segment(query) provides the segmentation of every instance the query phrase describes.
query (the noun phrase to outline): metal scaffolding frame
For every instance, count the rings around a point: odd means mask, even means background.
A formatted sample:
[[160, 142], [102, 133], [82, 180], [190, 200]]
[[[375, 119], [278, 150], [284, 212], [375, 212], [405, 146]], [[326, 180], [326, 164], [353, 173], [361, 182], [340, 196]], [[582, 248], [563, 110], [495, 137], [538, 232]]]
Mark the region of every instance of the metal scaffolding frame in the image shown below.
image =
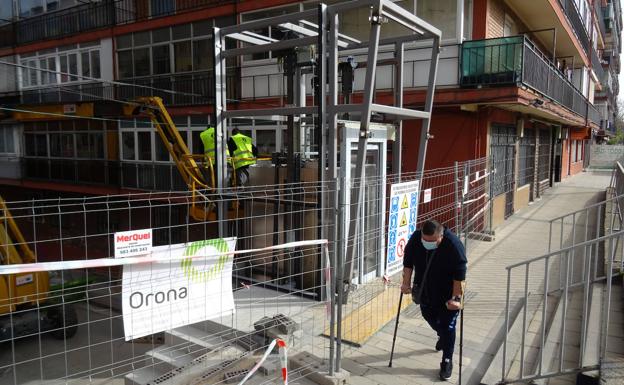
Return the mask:
[[[438, 29], [388, 0], [356, 0], [332, 5], [321, 4], [315, 9], [242, 23], [238, 25], [214, 29], [215, 109], [217, 189], [225, 189], [227, 174], [225, 149], [226, 119], [237, 117], [279, 115], [288, 117], [288, 140], [289, 166], [294, 166], [293, 155], [299, 138], [295, 138], [294, 118], [304, 115], [316, 116], [315, 126], [319, 148], [318, 171], [319, 183], [325, 180], [338, 181], [345, 171], [338, 168], [338, 120], [344, 113], [359, 121], [360, 128], [355, 172], [352, 180], [363, 181], [366, 152], [372, 114], [379, 114], [385, 122], [394, 123], [398, 129], [394, 150], [394, 173], [400, 173], [401, 146], [401, 121], [412, 119], [422, 120], [417, 169], [421, 176], [424, 168], [439, 57], [441, 33]], [[316, 105], [306, 106], [305, 91], [301, 93], [301, 78], [302, 68], [295, 55], [294, 71], [288, 70], [289, 64], [284, 58], [285, 75], [288, 75], [287, 105], [283, 107], [235, 110], [228, 110], [225, 76], [226, 59], [256, 53], [290, 50], [316, 45], [315, 54], [310, 63], [319, 85], [313, 92]], [[323, 224], [320, 236], [337, 240], [333, 255], [337, 260], [338, 296], [348, 293], [354, 269], [355, 241], [360, 230], [358, 216], [362, 207], [364, 183], [358, 183], [356, 189], [345, 183], [336, 195], [319, 194], [319, 204], [328, 210], [320, 210], [319, 223]], [[423, 40], [432, 40], [431, 58], [424, 110], [417, 110], [403, 107], [403, 68], [405, 44]], [[339, 103], [339, 58], [342, 51], [362, 48], [367, 50], [364, 93], [360, 104]], [[393, 45], [395, 52], [393, 63], [396, 74], [393, 106], [374, 103], [379, 47]], [[369, 41], [360, 41], [340, 33], [340, 13], [358, 8], [371, 8]], [[382, 24], [396, 23], [409, 31], [406, 35], [389, 39], [380, 39]], [[280, 40], [253, 32], [266, 27], [280, 28], [289, 32], [286, 39]], [[226, 49], [226, 39], [232, 39], [246, 46]], [[218, 208], [219, 218], [225, 218], [227, 208], [220, 204]], [[226, 236], [225, 221], [220, 221], [219, 228], [220, 236]], [[349, 192], [351, 207], [348, 217], [344, 209]], [[298, 182], [289, 176], [288, 182]], [[316, 18], [318, 24], [311, 23]]]

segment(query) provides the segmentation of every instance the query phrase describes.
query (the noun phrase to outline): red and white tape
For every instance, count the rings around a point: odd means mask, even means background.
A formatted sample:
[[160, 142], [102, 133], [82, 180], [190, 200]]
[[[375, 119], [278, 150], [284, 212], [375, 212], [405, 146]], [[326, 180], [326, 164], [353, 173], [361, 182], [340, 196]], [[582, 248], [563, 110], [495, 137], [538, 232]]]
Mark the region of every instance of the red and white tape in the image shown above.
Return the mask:
[[173, 256], [166, 260], [149, 256], [121, 258], [103, 258], [87, 260], [58, 261], [54, 262], [42, 262], [26, 264], [0, 265], [0, 276], [2, 275], [46, 271], [52, 271], [117, 266], [163, 262], [177, 261], [190, 258], [201, 258], [209, 256], [217, 257], [223, 255], [232, 255], [252, 253], [306, 246], [312, 246], [327, 245], [328, 241], [323, 239], [321, 240], [314, 240], [300, 241], [262, 248], [231, 251], [205, 255], [185, 256], [187, 255]]
[[287, 354], [287, 349], [286, 345], [284, 341], [280, 339], [275, 339], [270, 343], [261, 359], [256, 363], [256, 365], [252, 368], [238, 385], [243, 385], [247, 380], [253, 376], [266, 360], [271, 353], [277, 344], [279, 353], [281, 368], [281, 372], [284, 385], [288, 385]]

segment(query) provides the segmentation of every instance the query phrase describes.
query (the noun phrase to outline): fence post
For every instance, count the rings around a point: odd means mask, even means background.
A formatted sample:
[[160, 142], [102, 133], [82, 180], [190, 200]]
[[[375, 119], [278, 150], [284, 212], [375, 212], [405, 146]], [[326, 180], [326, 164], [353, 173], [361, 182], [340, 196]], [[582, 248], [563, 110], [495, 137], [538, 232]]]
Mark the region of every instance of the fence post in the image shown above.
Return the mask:
[[493, 187], [494, 181], [494, 164], [493, 157], [494, 156], [490, 155], [489, 164], [490, 162], [489, 179], [488, 177], [489, 187], [489, 233], [493, 235], [493, 206], [494, 200], [493, 191], [494, 185]]
[[341, 368], [342, 344], [342, 317], [344, 294], [344, 287], [343, 266], [346, 255], [345, 232], [346, 214], [347, 180], [339, 176], [340, 193], [338, 195], [338, 205], [339, 209], [338, 214], [338, 238], [336, 260], [336, 271], [337, 309], [336, 320], [337, 324], [336, 329], [336, 338], [335, 342], [336, 346], [336, 354], [334, 371], [340, 372]]
[[459, 238], [461, 235], [461, 225], [459, 221], [460, 200], [459, 185], [459, 172], [458, 161], [454, 161], [454, 176], [455, 198], [454, 207], [455, 211], [454, 220], [455, 230]]

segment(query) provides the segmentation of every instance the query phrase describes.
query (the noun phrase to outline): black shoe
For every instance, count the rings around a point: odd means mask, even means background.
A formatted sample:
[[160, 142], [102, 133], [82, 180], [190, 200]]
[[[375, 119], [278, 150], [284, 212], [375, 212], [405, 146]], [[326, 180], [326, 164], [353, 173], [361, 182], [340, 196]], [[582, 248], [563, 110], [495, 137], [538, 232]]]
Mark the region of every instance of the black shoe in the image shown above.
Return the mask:
[[449, 379], [451, 377], [452, 371], [452, 362], [450, 359], [449, 361], [443, 360], [440, 364], [440, 370], [439, 375], [440, 379], [444, 381]]
[[440, 351], [443, 349], [442, 344], [441, 338], [438, 338], [438, 339], [435, 346], [435, 350], [439, 352]]

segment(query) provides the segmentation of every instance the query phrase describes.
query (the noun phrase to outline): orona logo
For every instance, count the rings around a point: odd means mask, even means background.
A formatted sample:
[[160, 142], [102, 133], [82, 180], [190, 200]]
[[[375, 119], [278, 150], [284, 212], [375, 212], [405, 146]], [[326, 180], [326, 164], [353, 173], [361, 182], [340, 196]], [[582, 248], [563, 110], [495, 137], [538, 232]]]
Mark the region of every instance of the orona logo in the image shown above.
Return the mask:
[[174, 301], [178, 299], [183, 299], [187, 297], [188, 291], [186, 287], [182, 287], [177, 290], [173, 289], [168, 290], [167, 292], [161, 291], [154, 293], [145, 294], [141, 292], [133, 292], [130, 296], [130, 308], [137, 309], [143, 306], [147, 307], [154, 303], [159, 304], [165, 302], [169, 302]]
[[[165, 303], [187, 298], [189, 289], [186, 287], [179, 287], [181, 288], [145, 294], [139, 291], [133, 292], [130, 296], [130, 308], [137, 309], [144, 306], [147, 307], [157, 304]], [[221, 255], [213, 265], [208, 270], [200, 271], [193, 265], [193, 258], [186, 258], [181, 261], [181, 266], [184, 276], [188, 278], [195, 283], [204, 283], [210, 280], [217, 278], [223, 270], [230, 255]], [[219, 253], [228, 251], [228, 244], [222, 239], [210, 240], [192, 242], [184, 251], [184, 256], [195, 256], [198, 251], [204, 247], [213, 246]]]

